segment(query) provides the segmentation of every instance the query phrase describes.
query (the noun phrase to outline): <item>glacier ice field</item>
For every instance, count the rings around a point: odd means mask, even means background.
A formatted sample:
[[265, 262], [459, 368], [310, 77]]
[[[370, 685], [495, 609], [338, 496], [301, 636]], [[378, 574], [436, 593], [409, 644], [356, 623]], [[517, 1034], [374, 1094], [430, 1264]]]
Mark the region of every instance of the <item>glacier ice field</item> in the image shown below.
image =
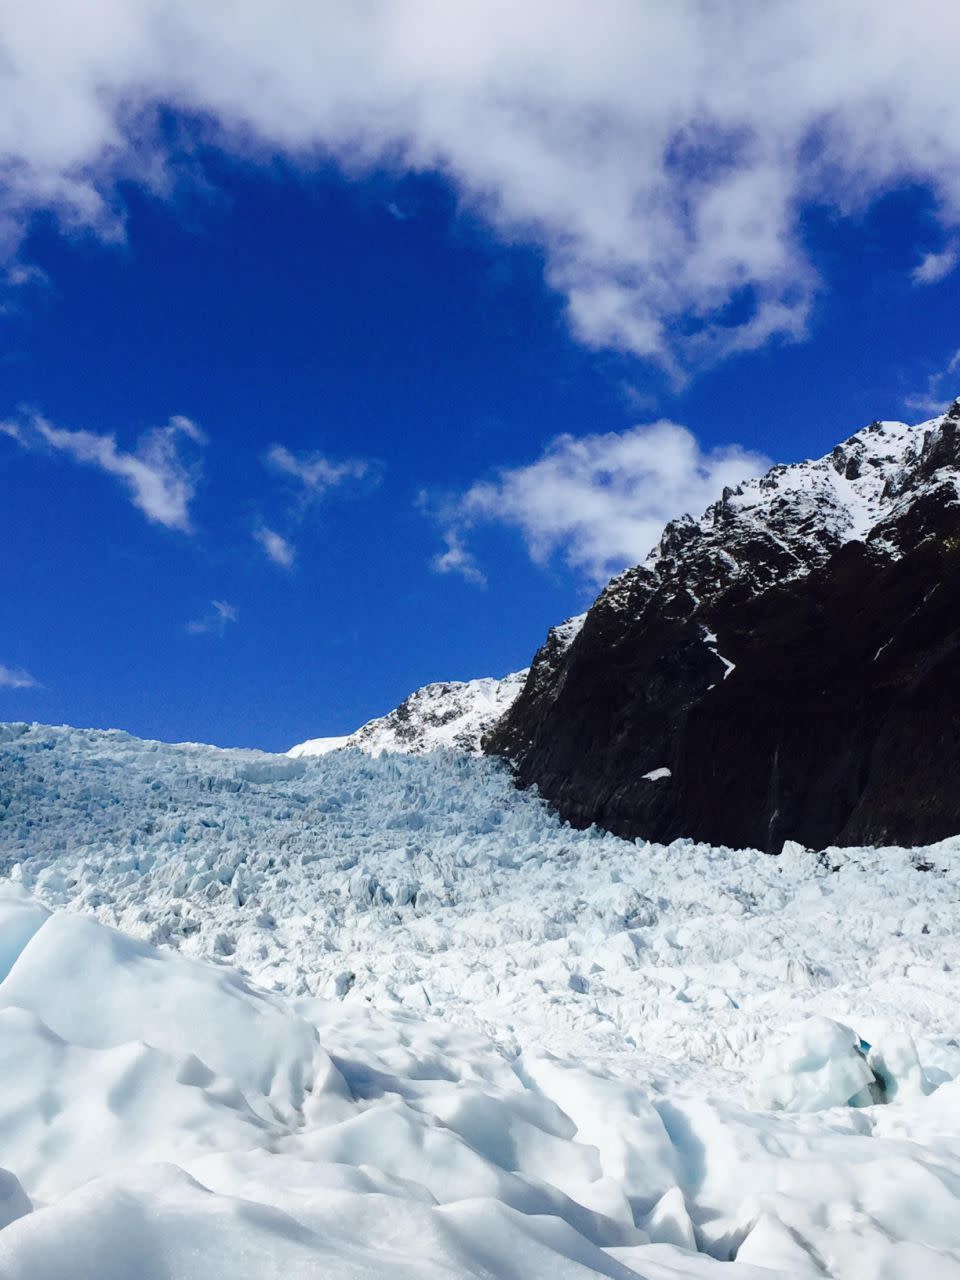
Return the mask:
[[960, 1278], [960, 838], [922, 849], [785, 849], [780, 857], [678, 842], [664, 848], [564, 826], [533, 792], [518, 793], [499, 762], [450, 752], [372, 757], [351, 749], [309, 759], [141, 741], [123, 733], [0, 725], [0, 1268], [1, 1280], [226, 1280], [482, 1277], [491, 1280], [717, 1277]]

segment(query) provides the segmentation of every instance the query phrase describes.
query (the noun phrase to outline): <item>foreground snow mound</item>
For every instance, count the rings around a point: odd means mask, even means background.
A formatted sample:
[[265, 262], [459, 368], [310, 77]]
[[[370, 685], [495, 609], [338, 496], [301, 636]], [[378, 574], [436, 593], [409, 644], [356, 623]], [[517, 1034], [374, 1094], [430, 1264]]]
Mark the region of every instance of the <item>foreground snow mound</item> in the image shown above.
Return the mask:
[[882, 1093], [857, 1034], [849, 1028], [826, 1017], [814, 1017], [797, 1027], [785, 1041], [768, 1051], [760, 1068], [758, 1098], [760, 1105], [788, 1111], [816, 1111], [836, 1106], [859, 1106], [881, 1101]]
[[[76, 1045], [101, 1049], [140, 1041], [179, 1054], [195, 1054], [212, 1071], [228, 1074], [252, 1101], [271, 1101], [285, 1116], [297, 1112], [318, 1080], [330, 1076], [330, 1065], [319, 1046], [315, 1029], [293, 1016], [275, 998], [249, 987], [238, 974], [171, 955], [159, 962], [155, 949], [79, 915], [54, 914], [32, 937], [0, 987], [0, 1009], [27, 1010], [37, 1015], [55, 1034]], [[91, 1005], [89, 992], [102, 990], [104, 998]]]
[[[0, 1272], [5, 1280], [294, 1280], [425, 1280], [636, 1279], [772, 1280], [776, 1277], [960, 1277], [960, 1082], [883, 1106], [801, 1115], [754, 1111], [667, 1071], [653, 1079], [635, 1062], [579, 1064], [532, 1047], [520, 1054], [451, 1024], [315, 998], [290, 1001], [258, 991], [230, 970], [161, 952], [87, 919], [36, 911], [42, 923], [23, 941], [23, 894], [4, 887], [0, 895], [0, 946], [17, 953], [0, 991]], [[822, 1025], [807, 1037], [830, 1049], [847, 1037]]]

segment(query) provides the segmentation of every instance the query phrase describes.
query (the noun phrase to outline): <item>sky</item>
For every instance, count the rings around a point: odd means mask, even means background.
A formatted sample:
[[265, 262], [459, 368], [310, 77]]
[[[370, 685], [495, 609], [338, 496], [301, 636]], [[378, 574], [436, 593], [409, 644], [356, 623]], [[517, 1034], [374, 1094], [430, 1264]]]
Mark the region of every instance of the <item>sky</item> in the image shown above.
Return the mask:
[[222, 5], [162, 0], [41, 1], [0, 14], [0, 718], [122, 728], [142, 736], [282, 750], [307, 737], [348, 732], [428, 681], [502, 674], [526, 666], [549, 626], [586, 607], [613, 572], [644, 557], [670, 517], [699, 512], [728, 485], [775, 462], [820, 455], [873, 418], [929, 419], [960, 390], [960, 102], [953, 89], [960, 15], [945, 2], [796, 4], [474, 3], [451, 7], [434, 0], [319, 6], [300, 0]]

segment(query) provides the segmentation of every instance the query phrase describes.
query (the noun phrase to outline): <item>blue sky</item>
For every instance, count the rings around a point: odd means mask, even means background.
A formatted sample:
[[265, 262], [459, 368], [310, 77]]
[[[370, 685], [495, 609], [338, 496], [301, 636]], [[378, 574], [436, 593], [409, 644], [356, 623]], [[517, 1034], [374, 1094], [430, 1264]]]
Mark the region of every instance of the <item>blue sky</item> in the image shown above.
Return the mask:
[[[394, 65], [412, 60], [376, 30], [383, 67], [349, 127], [329, 124], [326, 102], [296, 99], [284, 116], [268, 93], [239, 120], [233, 101], [252, 73], [291, 85], [300, 71], [289, 42], [216, 65], [199, 56], [212, 31], [197, 20], [178, 33], [202, 70], [146, 64], [136, 41], [47, 44], [32, 29], [9, 33], [17, 76], [6, 89], [23, 109], [74, 59], [78, 95], [55, 133], [0, 137], [14, 177], [0, 192], [0, 241], [6, 265], [0, 370], [0, 524], [5, 570], [0, 606], [0, 718], [121, 727], [145, 736], [282, 749], [305, 737], [348, 731], [429, 680], [504, 673], [525, 665], [550, 624], [584, 608], [610, 571], [641, 556], [668, 515], [700, 510], [724, 482], [774, 461], [817, 455], [876, 415], [921, 420], [957, 390], [948, 371], [958, 346], [950, 121], [910, 112], [890, 156], [865, 156], [872, 108], [837, 97], [849, 151], [826, 138], [821, 115], [801, 98], [772, 125], [741, 108], [758, 141], [748, 155], [725, 114], [721, 141], [689, 124], [693, 107], [679, 93], [655, 158], [639, 157], [628, 130], [646, 139], [662, 107], [617, 88], [617, 44], [582, 51], [572, 6], [570, 38], [549, 64], [566, 72], [543, 98], [550, 146], [524, 123], [541, 50], [536, 30], [486, 29], [493, 60], [526, 50], [512, 80], [491, 100], [457, 61], [459, 36], [445, 35], [442, 131], [429, 134], [437, 77], [412, 71], [421, 109], [414, 120], [381, 124]], [[575, 119], [599, 105], [618, 126], [585, 144]], [[686, 29], [657, 35], [682, 63], [690, 41], [714, 36]], [[756, 59], [783, 42], [781, 77], [797, 33], [772, 30]], [[105, 82], [124, 85], [124, 105], [100, 118]], [[587, 58], [597, 80], [584, 88], [568, 74]], [[523, 106], [503, 122], [500, 103], [512, 91]], [[144, 113], [129, 115], [130, 84], [140, 85]], [[611, 38], [630, 14], [611, 6]], [[636, 213], [655, 189], [657, 213]], [[622, 194], [630, 218], [610, 216]], [[539, 172], [535, 191], [516, 175]]]

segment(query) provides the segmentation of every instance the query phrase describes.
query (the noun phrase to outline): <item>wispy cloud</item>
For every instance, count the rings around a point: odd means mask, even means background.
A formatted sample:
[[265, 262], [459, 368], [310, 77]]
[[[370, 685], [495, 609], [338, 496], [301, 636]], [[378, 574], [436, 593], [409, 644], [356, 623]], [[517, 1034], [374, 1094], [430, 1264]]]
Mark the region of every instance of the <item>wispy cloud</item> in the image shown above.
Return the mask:
[[532, 561], [543, 566], [559, 553], [570, 568], [595, 585], [603, 582], [619, 568], [641, 561], [657, 541], [666, 522], [684, 513], [699, 514], [724, 488], [768, 468], [769, 460], [736, 444], [704, 451], [690, 430], [667, 420], [623, 431], [577, 437], [567, 434], [555, 438], [536, 461], [524, 466], [501, 469], [492, 480], [481, 480], [439, 510], [446, 547], [433, 561], [435, 571], [459, 574], [469, 581], [480, 582], [484, 576], [467, 544], [470, 531], [481, 525], [500, 524], [519, 529]]
[[941, 252], [931, 252], [926, 254], [911, 274], [912, 281], [918, 285], [926, 285], [936, 283], [946, 278], [955, 269], [960, 258], [960, 251], [956, 245], [952, 245]]
[[364, 482], [367, 489], [380, 482], [380, 469], [367, 459], [353, 458], [334, 460], [316, 451], [296, 452], [281, 444], [270, 445], [263, 459], [267, 470], [287, 482], [288, 499], [281, 523], [289, 527], [284, 535], [262, 523], [254, 530], [254, 536], [270, 559], [282, 567], [290, 569], [297, 555], [291, 532], [299, 528], [311, 510], [332, 490], [339, 488], [350, 481]]
[[238, 612], [236, 608], [226, 601], [215, 599], [210, 602], [210, 606], [199, 617], [188, 622], [185, 626], [187, 632], [194, 635], [211, 634], [222, 635], [228, 625], [238, 621]]
[[296, 550], [293, 544], [276, 531], [266, 526], [260, 525], [254, 531], [254, 539], [260, 546], [269, 559], [279, 566], [288, 570], [293, 567], [296, 556]]
[[183, 443], [195, 446], [205, 445], [205, 435], [189, 418], [178, 415], [171, 418], [166, 426], [151, 430], [140, 436], [133, 450], [126, 452], [120, 448], [114, 435], [55, 427], [41, 415], [32, 413], [17, 421], [0, 423], [0, 431], [29, 451], [52, 451], [83, 465], [94, 467], [115, 478], [121, 483], [133, 505], [151, 522], [186, 533], [192, 533], [190, 505], [195, 495], [201, 471], [198, 459], [184, 457]]
[[304, 492], [311, 500], [321, 497], [325, 492], [349, 479], [362, 479], [370, 473], [371, 465], [367, 459], [351, 459], [335, 462], [317, 452], [296, 453], [281, 444], [273, 444], [264, 456], [267, 467], [274, 472], [291, 478], [301, 484]]
[[38, 286], [48, 286], [50, 282], [48, 275], [41, 269], [34, 265], [15, 261], [8, 266], [5, 275], [5, 283], [12, 288], [22, 288], [29, 285]]
[[45, 272], [38, 267], [15, 259], [4, 265], [2, 252], [3, 240], [3, 209], [0, 203], [0, 315], [8, 315], [18, 313], [22, 308], [24, 300], [22, 295], [49, 286], [50, 281]]
[[932, 417], [937, 416], [945, 411], [960, 392], [958, 381], [960, 377], [960, 349], [957, 349], [944, 368], [929, 375], [924, 390], [906, 395], [902, 401], [907, 412], [923, 414]]
[[21, 667], [10, 667], [0, 663], [0, 688], [22, 689], [39, 688], [41, 683], [28, 672]]
[[[443, 174], [468, 208], [506, 240], [532, 243], [542, 252], [546, 281], [564, 299], [571, 328], [582, 342], [651, 357], [677, 372], [773, 340], [802, 338], [820, 281], [804, 235], [804, 209], [813, 203], [854, 214], [895, 187], [916, 183], [929, 191], [947, 232], [960, 226], [960, 103], [955, 87], [960, 31], [945, 0], [879, 5], [873, 0], [655, 5], [609, 0], [601, 17], [587, 0], [457, 5], [408, 0], [382, 4], [268, 6], [242, 1], [226, 42], [219, 5], [166, 5], [159, 23], [156, 0], [125, 0], [122, 23], [91, 15], [90, 6], [59, 6], [51, 24], [45, 5], [7, 4], [4, 13], [4, 71], [14, 108], [0, 117], [0, 150], [7, 158], [0, 216], [5, 250], [14, 261], [36, 210], [49, 210], [67, 231], [83, 226], [116, 239], [123, 231], [123, 190], [133, 182], [164, 195], [175, 188], [178, 159], [154, 107], [205, 122], [205, 144], [266, 163], [281, 154], [301, 166], [333, 157], [350, 180], [377, 172]], [[936, 255], [918, 268], [918, 283], [932, 280], [947, 264]]]
[[446, 549], [438, 554], [431, 560], [432, 569], [441, 574], [454, 574], [475, 585], [485, 586], [487, 582], [486, 576], [480, 568], [473, 554], [464, 543], [462, 531], [454, 524], [442, 530]]

